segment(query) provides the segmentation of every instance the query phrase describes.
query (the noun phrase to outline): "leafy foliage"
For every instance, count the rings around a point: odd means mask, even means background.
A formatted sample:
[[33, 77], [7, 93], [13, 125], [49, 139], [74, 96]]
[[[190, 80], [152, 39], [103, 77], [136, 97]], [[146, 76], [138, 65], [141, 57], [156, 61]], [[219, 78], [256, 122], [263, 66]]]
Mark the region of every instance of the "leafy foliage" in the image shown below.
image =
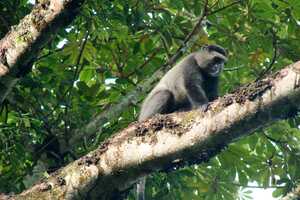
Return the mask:
[[[139, 110], [139, 104], [144, 96], [124, 109], [120, 116], [111, 119], [103, 126], [103, 130], [92, 137], [84, 138], [76, 144], [69, 144], [69, 140], [76, 131], [80, 130], [98, 114], [122, 100], [124, 96], [134, 89], [158, 69], [164, 66], [170, 56], [174, 54], [192, 29], [204, 7], [204, 0], [177, 1], [165, 0], [140, 1], [136, 0], [92, 0], [85, 4], [80, 15], [72, 25], [61, 31], [53, 41], [45, 47], [36, 60], [31, 73], [22, 79], [1, 107], [0, 129], [0, 192], [20, 192], [39, 178], [93, 149], [107, 137], [136, 120]], [[242, 199], [252, 199], [248, 186], [255, 183], [257, 187], [267, 188], [275, 186], [274, 196], [285, 195], [300, 179], [300, 145], [299, 122], [300, 118], [297, 116], [292, 119], [279, 122], [253, 135], [231, 145], [222, 153], [207, 163], [178, 170], [168, 174], [155, 174], [148, 179], [146, 195], [152, 199]], [[254, 80], [264, 73], [269, 73], [298, 60], [300, 53], [300, 4], [298, 0], [209, 0], [208, 19], [210, 23], [203, 29], [198, 31], [198, 35], [191, 47], [187, 49], [186, 54], [199, 48], [205, 43], [216, 43], [228, 48], [230, 59], [222, 78], [220, 88], [222, 95], [241, 85]], [[9, 27], [15, 24], [30, 11], [33, 5], [25, 0], [11, 1], [0, 1], [0, 37], [9, 31]], [[128, 198], [133, 200], [133, 192]]]

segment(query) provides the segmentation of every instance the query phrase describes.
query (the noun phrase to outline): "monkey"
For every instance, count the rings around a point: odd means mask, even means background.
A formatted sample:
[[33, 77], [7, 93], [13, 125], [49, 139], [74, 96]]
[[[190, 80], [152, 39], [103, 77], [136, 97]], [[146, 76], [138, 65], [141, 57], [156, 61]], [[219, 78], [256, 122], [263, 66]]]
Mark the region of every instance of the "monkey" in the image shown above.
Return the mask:
[[222, 47], [215, 45], [208, 45], [201, 48], [202, 49], [187, 56], [164, 75], [163, 77], [146, 98], [143, 103], [141, 109], [138, 121], [142, 121], [156, 114], [166, 114], [178, 111], [186, 111], [206, 106], [208, 102], [217, 98], [218, 94], [218, 88], [219, 76], [224, 66], [224, 63], [227, 62], [227, 53]]
[[[218, 96], [218, 87], [219, 77], [224, 65], [227, 61], [227, 53], [223, 47], [216, 45], [205, 45], [198, 51], [190, 54], [184, 58], [164, 75], [157, 85], [152, 90], [143, 102], [139, 116], [138, 121], [143, 121], [156, 114], [166, 114], [181, 111], [188, 111], [194, 109], [206, 110], [209, 102], [215, 100]], [[137, 182], [137, 200], [144, 200], [145, 183], [146, 179], [143, 177]]]

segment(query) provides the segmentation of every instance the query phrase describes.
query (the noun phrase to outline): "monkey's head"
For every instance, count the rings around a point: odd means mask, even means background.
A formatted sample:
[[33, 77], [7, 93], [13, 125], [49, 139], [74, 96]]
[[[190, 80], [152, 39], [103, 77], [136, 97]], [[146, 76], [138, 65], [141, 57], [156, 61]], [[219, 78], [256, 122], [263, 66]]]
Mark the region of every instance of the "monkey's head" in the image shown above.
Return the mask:
[[225, 50], [225, 49], [220, 46], [216, 45], [207, 45], [203, 47], [202, 47], [200, 51], [196, 52], [194, 57], [198, 66], [200, 67], [201, 71], [202, 71], [209, 76], [214, 77], [218, 77], [224, 67], [224, 63], [228, 62], [227, 61], [227, 54]]

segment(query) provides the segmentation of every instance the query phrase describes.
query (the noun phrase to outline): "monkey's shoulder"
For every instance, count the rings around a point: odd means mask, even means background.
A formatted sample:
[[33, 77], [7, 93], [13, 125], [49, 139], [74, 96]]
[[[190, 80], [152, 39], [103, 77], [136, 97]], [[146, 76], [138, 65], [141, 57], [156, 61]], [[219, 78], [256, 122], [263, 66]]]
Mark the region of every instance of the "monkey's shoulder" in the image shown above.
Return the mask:
[[167, 72], [163, 78], [162, 77], [161, 82], [167, 82], [169, 81], [174, 82], [176, 79], [176, 83], [177, 82], [183, 78], [186, 78], [185, 74], [193, 73], [197, 71], [197, 66], [193, 56], [193, 54], [191, 54], [183, 59]]

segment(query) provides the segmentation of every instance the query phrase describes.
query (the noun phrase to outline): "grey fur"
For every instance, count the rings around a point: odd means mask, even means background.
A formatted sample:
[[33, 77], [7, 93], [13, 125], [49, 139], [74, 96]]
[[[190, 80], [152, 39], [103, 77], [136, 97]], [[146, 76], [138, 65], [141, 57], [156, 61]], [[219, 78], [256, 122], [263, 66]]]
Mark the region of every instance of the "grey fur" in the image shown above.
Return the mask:
[[162, 114], [171, 113], [176, 111], [189, 110], [201, 107], [216, 98], [218, 94], [218, 84], [219, 76], [222, 70], [224, 62], [227, 62], [226, 53], [222, 47], [214, 45], [204, 46], [200, 51], [191, 54], [187, 56], [170, 70], [165, 75], [149, 94], [144, 101], [140, 112], [139, 121], [142, 121], [158, 113]]

